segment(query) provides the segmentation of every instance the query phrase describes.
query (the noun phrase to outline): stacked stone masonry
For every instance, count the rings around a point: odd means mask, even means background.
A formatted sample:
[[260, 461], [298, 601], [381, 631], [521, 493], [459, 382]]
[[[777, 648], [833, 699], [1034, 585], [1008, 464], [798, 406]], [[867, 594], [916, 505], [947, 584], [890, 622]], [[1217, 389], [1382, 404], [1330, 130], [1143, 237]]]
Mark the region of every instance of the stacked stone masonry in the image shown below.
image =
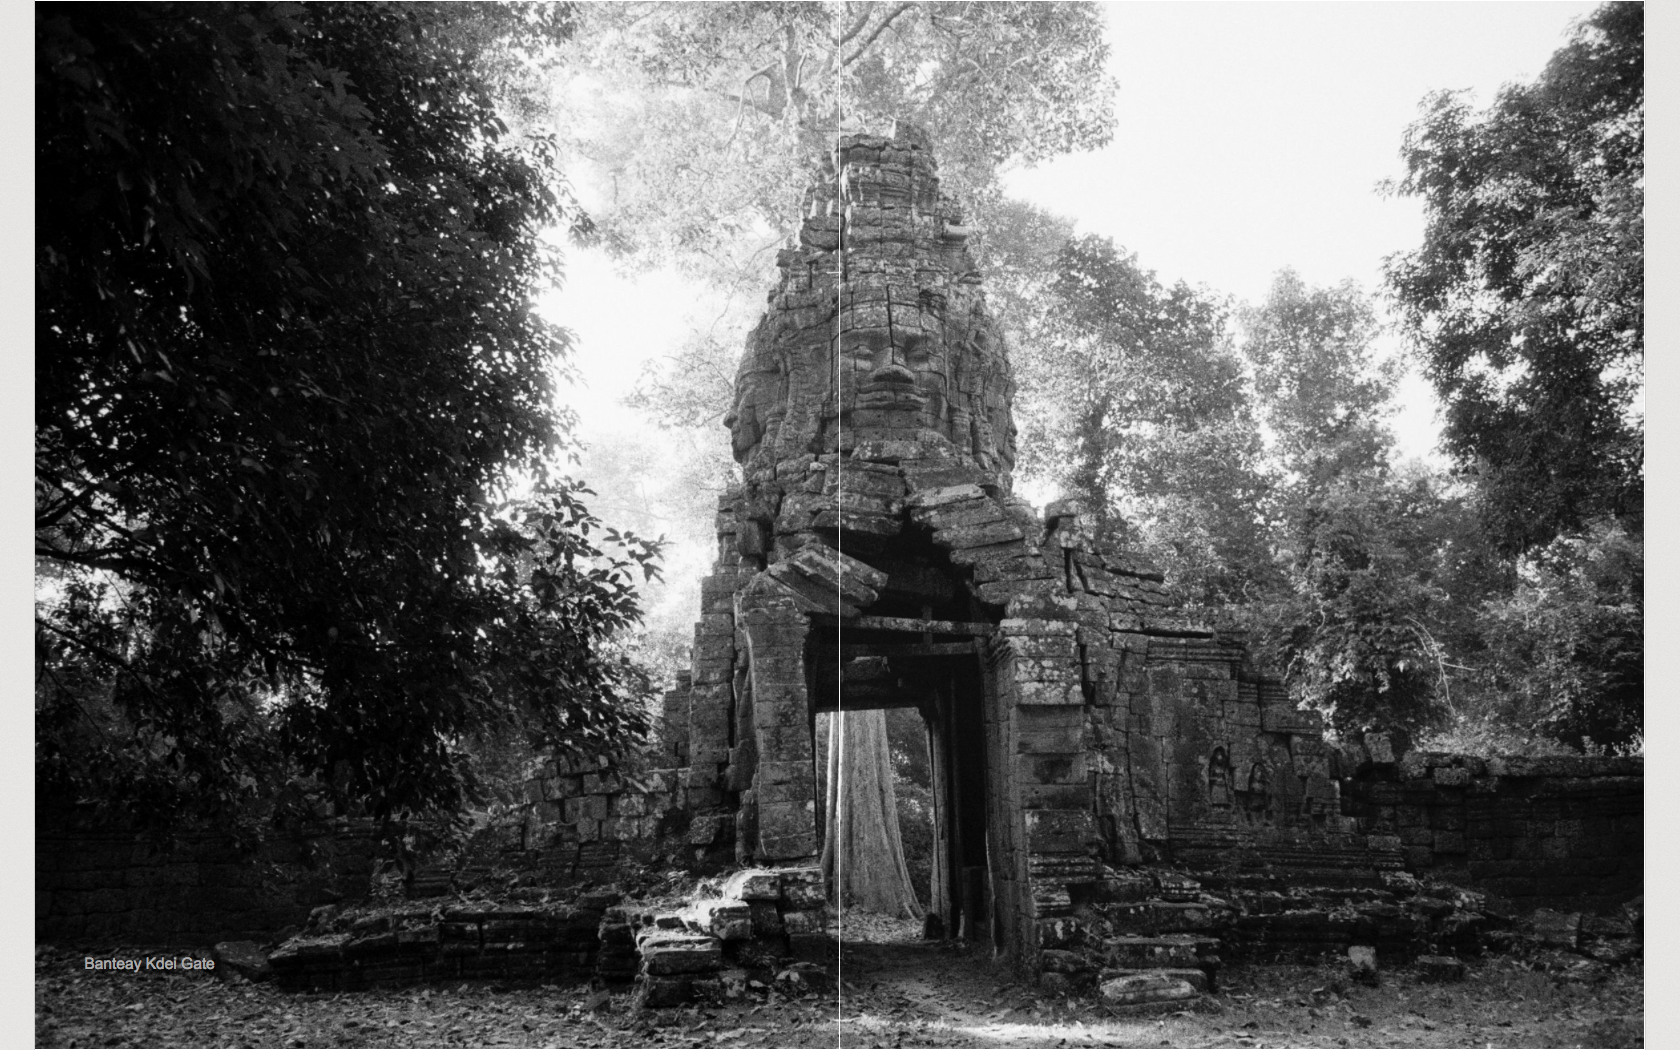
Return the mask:
[[825, 898], [819, 873], [813, 868], [738, 871], [722, 885], [720, 895], [673, 907], [628, 903], [613, 889], [573, 894], [564, 903], [527, 890], [524, 900], [324, 909], [312, 917], [310, 927], [268, 957], [280, 986], [293, 990], [346, 991], [467, 980], [496, 980], [523, 984], [594, 978], [611, 987], [633, 982], [645, 1006], [668, 1006], [710, 993], [721, 997], [753, 980], [797, 995], [821, 989], [826, 971], [797, 956], [797, 945], [824, 931]]
[[650, 768], [650, 755], [632, 752], [610, 756], [551, 758], [540, 762], [525, 782], [518, 820], [522, 848], [588, 847], [593, 844], [638, 844], [652, 842], [687, 829], [685, 791], [678, 768]]
[[303, 924], [313, 908], [332, 902], [365, 898], [379, 851], [378, 834], [369, 822], [343, 821], [297, 837], [277, 837], [255, 848], [244, 848], [217, 834], [188, 832], [164, 843], [129, 831], [92, 829], [60, 813], [58, 830], [38, 830], [35, 842], [36, 940], [41, 943], [75, 944], [113, 942], [192, 945], [244, 939], [264, 940], [283, 927]]
[[1432, 752], [1411, 752], [1392, 763], [1372, 763], [1346, 783], [1347, 810], [1365, 830], [1403, 853], [1407, 869], [1495, 893], [1521, 907], [1607, 912], [1643, 891], [1643, 759], [1582, 757], [1488, 758]]
[[1033, 974], [1048, 951], [1100, 950], [1079, 932], [1091, 917], [1073, 904], [1117, 868], [1145, 863], [1218, 867], [1237, 849], [1306, 870], [1325, 857], [1371, 881], [1400, 861], [1343, 815], [1337, 771], [1315, 719], [1294, 709], [1277, 679], [1255, 672], [1240, 640], [1181, 620], [1157, 570], [1128, 553], [1102, 548], [1078, 502], [1053, 503], [1043, 516], [1011, 495], [1013, 383], [1002, 339], [987, 309], [959, 206], [939, 192], [933, 159], [915, 131], [845, 138], [810, 193], [799, 243], [780, 254], [781, 280], [744, 354], [729, 424], [744, 480], [719, 501], [717, 565], [703, 585], [692, 675], [666, 698], [662, 758], [678, 767], [693, 842], [731, 843], [738, 863], [809, 864], [820, 850], [811, 720], [819, 710], [914, 705], [927, 720], [935, 768], [936, 838], [932, 908], [946, 931], [990, 938]]
[[372, 988], [460, 980], [505, 980], [531, 983], [594, 977], [601, 955], [601, 929], [610, 908], [619, 902], [618, 892], [582, 893], [563, 903], [540, 900], [499, 902], [483, 901], [460, 902], [442, 906], [428, 901], [403, 906], [323, 909], [311, 917], [310, 927], [268, 956], [278, 984], [292, 990], [360, 991]]

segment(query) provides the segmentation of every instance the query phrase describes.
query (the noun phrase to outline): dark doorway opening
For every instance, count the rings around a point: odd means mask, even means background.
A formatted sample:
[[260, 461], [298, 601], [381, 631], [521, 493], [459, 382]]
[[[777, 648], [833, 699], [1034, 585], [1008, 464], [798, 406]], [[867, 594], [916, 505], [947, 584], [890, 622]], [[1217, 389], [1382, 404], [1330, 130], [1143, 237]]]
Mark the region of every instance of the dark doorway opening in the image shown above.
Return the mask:
[[[925, 918], [913, 925], [917, 939], [954, 939], [993, 946], [993, 895], [987, 848], [988, 760], [980, 631], [990, 625], [975, 625], [967, 632], [916, 631], [878, 618], [867, 626], [846, 626], [843, 645], [814, 645], [811, 654], [814, 739], [817, 747], [819, 791], [825, 815], [831, 802], [825, 766], [829, 716], [836, 711], [887, 710], [902, 745], [908, 735], [902, 731], [919, 723], [923, 752], [904, 765], [925, 762], [925, 784], [915, 800], [922, 806], [899, 804], [899, 815], [911, 814], [927, 823], [906, 833], [901, 821], [900, 839], [925, 834], [926, 862], [917, 865], [915, 890]], [[860, 917], [841, 931], [842, 939], [901, 939], [911, 928], [901, 920], [889, 927]]]

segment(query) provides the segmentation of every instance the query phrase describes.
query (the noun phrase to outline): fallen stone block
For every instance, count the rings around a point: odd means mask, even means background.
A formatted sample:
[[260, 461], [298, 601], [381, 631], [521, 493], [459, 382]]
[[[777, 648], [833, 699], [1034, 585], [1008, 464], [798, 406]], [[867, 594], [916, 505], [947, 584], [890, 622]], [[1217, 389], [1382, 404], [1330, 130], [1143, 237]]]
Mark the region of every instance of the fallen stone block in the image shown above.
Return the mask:
[[274, 972], [267, 955], [253, 941], [224, 941], [215, 944], [212, 953], [218, 976], [226, 978], [236, 975], [250, 981], [263, 981], [272, 977]]
[[1463, 962], [1450, 956], [1422, 955], [1416, 961], [1420, 977], [1424, 980], [1443, 983], [1459, 982], [1465, 978], [1466, 968]]
[[1543, 944], [1575, 951], [1579, 944], [1581, 917], [1580, 913], [1563, 913], [1541, 907], [1533, 913], [1529, 921], [1531, 935]]
[[781, 893], [780, 878], [776, 872], [760, 869], [748, 869], [734, 873], [725, 884], [724, 897], [747, 901], [776, 901]]
[[778, 973], [775, 978], [775, 988], [782, 994], [790, 997], [825, 993], [833, 989], [833, 978], [827, 968], [814, 962], [803, 961], [792, 963]]
[[1076, 952], [1057, 949], [1045, 949], [1040, 952], [1040, 964], [1046, 973], [1074, 974], [1083, 972], [1089, 969], [1089, 965], [1082, 955]]
[[751, 912], [747, 903], [739, 900], [722, 899], [697, 902], [688, 909], [686, 917], [691, 928], [698, 932], [707, 933], [723, 941], [745, 940], [753, 936], [754, 930]]
[[685, 976], [645, 976], [639, 981], [635, 996], [635, 1005], [640, 1008], [662, 1008], [680, 1005], [688, 1001], [692, 993], [692, 978]]
[[720, 968], [722, 959], [720, 942], [714, 937], [682, 931], [670, 931], [654, 929], [638, 937], [642, 974], [660, 976], [709, 972]]
[[1100, 976], [1103, 983], [1118, 978], [1145, 975], [1156, 975], [1174, 978], [1185, 982], [1198, 992], [1206, 992], [1213, 989], [1209, 974], [1203, 969], [1193, 967], [1145, 970], [1103, 970]]
[[1365, 945], [1353, 945], [1348, 948], [1348, 956], [1352, 978], [1359, 983], [1374, 986], [1378, 983], [1378, 970], [1376, 948]]
[[1214, 938], [1169, 935], [1161, 937], [1116, 937], [1106, 939], [1103, 943], [1104, 953], [1111, 964], [1118, 969], [1162, 969], [1198, 967], [1203, 956], [1217, 950], [1219, 942]]
[[814, 867], [786, 869], [780, 872], [780, 888], [781, 900], [785, 910], [808, 910], [822, 907], [827, 901], [820, 870]]
[[1177, 902], [1195, 901], [1199, 899], [1201, 887], [1197, 880], [1172, 871], [1158, 871], [1152, 873], [1162, 900]]
[[1110, 1003], [1124, 1006], [1191, 999], [1197, 994], [1195, 988], [1186, 980], [1160, 971], [1131, 974], [1107, 980], [1100, 987], [1101, 996]]
[[775, 902], [767, 900], [750, 900], [747, 904], [752, 931], [752, 937], [760, 939], [778, 938], [786, 932], [780, 912]]
[[821, 934], [826, 927], [826, 915], [823, 907], [813, 909], [782, 911], [781, 918], [785, 932], [790, 935]]

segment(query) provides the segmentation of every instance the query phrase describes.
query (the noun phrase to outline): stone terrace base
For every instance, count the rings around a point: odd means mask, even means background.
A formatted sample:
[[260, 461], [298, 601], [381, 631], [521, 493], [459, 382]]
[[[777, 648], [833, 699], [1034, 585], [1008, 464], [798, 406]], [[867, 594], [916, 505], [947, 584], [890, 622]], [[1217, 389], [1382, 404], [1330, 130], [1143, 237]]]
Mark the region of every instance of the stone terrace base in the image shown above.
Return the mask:
[[819, 871], [805, 867], [740, 871], [727, 878], [719, 895], [675, 904], [645, 906], [625, 900], [617, 890], [593, 891], [566, 903], [541, 901], [471, 902], [439, 906], [434, 902], [418, 902], [386, 908], [360, 907], [336, 914], [318, 913], [309, 930], [280, 946], [268, 959], [278, 982], [288, 989], [347, 991], [477, 979], [524, 983], [595, 979], [611, 986], [635, 982], [640, 1001], [649, 1006], [666, 1006], [754, 981], [798, 994], [824, 987], [826, 971], [797, 957], [796, 948], [824, 932], [826, 908]]
[[[833, 981], [822, 963], [832, 950], [818, 869], [797, 868], [737, 870], [711, 896], [649, 905], [625, 900], [614, 890], [593, 891], [564, 903], [526, 901], [411, 904], [318, 916], [310, 930], [281, 946], [269, 959], [278, 981], [288, 989], [346, 991], [470, 980], [531, 984], [594, 979], [611, 988], [633, 984], [638, 1005], [653, 1008], [727, 998], [773, 987], [789, 997], [830, 990]], [[1054, 924], [1041, 955], [1040, 987], [1049, 992], [1101, 994], [1112, 1004], [1141, 1008], [1215, 990], [1225, 961], [1306, 962], [1345, 960], [1357, 950], [1369, 951], [1387, 967], [1427, 957], [1475, 957], [1487, 947], [1546, 947], [1618, 963], [1639, 954], [1637, 914], [1597, 918], [1543, 911], [1523, 922], [1480, 894], [1443, 884], [1425, 885], [1403, 873], [1385, 875], [1381, 885], [1232, 890], [1216, 896], [1182, 871], [1142, 867], [1106, 870]]]

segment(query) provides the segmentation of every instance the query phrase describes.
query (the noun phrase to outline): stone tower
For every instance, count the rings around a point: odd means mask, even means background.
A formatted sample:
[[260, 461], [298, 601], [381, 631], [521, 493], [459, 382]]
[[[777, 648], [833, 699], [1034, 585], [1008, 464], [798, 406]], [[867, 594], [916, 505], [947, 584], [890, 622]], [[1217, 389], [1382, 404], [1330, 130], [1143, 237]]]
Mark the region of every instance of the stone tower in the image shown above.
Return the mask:
[[1010, 494], [1014, 443], [1009, 362], [966, 244], [969, 234], [958, 205], [940, 192], [934, 157], [915, 131], [844, 137], [809, 195], [799, 246], [779, 253], [780, 280], [748, 342], [727, 421], [744, 481], [719, 501], [717, 566], [704, 582], [691, 677], [665, 699], [665, 761], [681, 769], [690, 845], [757, 865], [804, 866], [818, 856], [821, 826], [812, 741], [817, 711], [902, 706], [919, 709], [928, 727], [937, 813], [931, 909], [949, 931], [985, 936], [1036, 972], [1042, 952], [1080, 941], [1080, 901], [1101, 893], [1111, 867], [1161, 859], [1224, 864], [1236, 847], [1321, 859], [1327, 850], [1371, 863], [1349, 836], [1317, 722], [1289, 705], [1279, 681], [1253, 672], [1240, 641], [1176, 619], [1160, 574], [1127, 553], [1098, 549], [1076, 503], [1051, 504], [1044, 518]]

